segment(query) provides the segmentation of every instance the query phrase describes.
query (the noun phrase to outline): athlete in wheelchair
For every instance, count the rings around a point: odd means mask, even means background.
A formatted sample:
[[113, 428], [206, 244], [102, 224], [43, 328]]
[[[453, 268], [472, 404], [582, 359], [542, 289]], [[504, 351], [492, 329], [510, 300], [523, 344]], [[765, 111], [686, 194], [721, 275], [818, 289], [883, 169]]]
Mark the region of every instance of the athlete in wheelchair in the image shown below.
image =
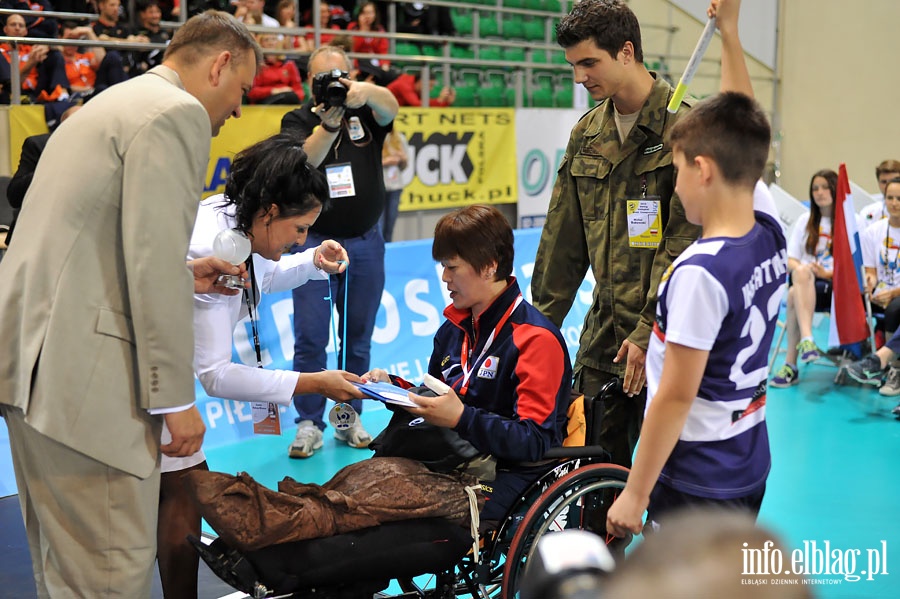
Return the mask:
[[[607, 507], [624, 483], [627, 469], [605, 464], [605, 452], [599, 447], [563, 447], [571, 395], [571, 368], [564, 340], [554, 325], [523, 299], [513, 273], [513, 233], [504, 216], [492, 206], [469, 206], [444, 216], [436, 226], [432, 256], [441, 263], [452, 303], [444, 312], [447, 319], [436, 334], [428, 373], [449, 387], [440, 396], [410, 395], [416, 406], [394, 414], [401, 432], [411, 418], [419, 417], [431, 425], [451, 430], [479, 456], [479, 465], [489, 458], [495, 462], [493, 475], [481, 471], [482, 492], [487, 501], [480, 514], [481, 551], [473, 552], [470, 531], [440, 519], [401, 521], [334, 537], [276, 545], [242, 555], [219, 544], [200, 549], [206, 560], [227, 582], [254, 596], [293, 593], [298, 597], [370, 597], [397, 578], [406, 597], [496, 596], [504, 588], [507, 596], [514, 596], [521, 569], [535, 540], [549, 531], [589, 527], [602, 532]], [[409, 389], [412, 385], [377, 368], [362, 376], [363, 380], [392, 383]], [[413, 579], [416, 575], [435, 574], [423, 589]], [[586, 407], [588, 419], [599, 412], [590, 401]], [[375, 455], [395, 455], [379, 445]], [[249, 566], [247, 575], [237, 573], [238, 568]]]

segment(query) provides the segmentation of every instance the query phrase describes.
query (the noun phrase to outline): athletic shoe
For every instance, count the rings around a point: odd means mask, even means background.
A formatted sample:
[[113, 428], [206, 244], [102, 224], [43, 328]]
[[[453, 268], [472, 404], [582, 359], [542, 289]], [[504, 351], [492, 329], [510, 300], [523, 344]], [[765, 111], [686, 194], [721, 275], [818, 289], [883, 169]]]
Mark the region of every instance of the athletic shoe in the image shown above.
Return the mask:
[[322, 448], [323, 444], [323, 437], [322, 432], [311, 420], [305, 420], [300, 422], [294, 440], [289, 447], [289, 456], [292, 458], [309, 458], [314, 454], [316, 449]]
[[814, 342], [808, 339], [804, 339], [796, 346], [799, 353], [799, 359], [800, 363], [808, 363], [817, 360], [821, 355], [817, 347]]
[[884, 396], [895, 396], [900, 395], [900, 368], [893, 366], [889, 369], [885, 384], [879, 389], [879, 393]]
[[336, 430], [334, 434], [334, 438], [345, 443], [351, 447], [360, 449], [365, 448], [372, 442], [372, 438], [359, 421], [344, 430]]
[[849, 376], [858, 383], [876, 386], [880, 386], [884, 372], [879, 357], [874, 354], [869, 354], [860, 360], [852, 363], [846, 367], [846, 371]]
[[772, 379], [770, 383], [771, 386], [779, 388], [785, 388], [793, 385], [799, 383], [799, 374], [797, 369], [785, 363]]
[[892, 414], [899, 418], [900, 418], [900, 404], [899, 404], [892, 410]]

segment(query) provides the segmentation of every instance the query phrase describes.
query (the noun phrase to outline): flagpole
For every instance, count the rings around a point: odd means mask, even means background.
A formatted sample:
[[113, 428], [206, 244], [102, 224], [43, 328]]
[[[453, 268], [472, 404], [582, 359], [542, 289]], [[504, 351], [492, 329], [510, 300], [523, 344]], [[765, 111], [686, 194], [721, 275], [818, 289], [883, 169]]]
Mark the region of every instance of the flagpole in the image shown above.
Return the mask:
[[673, 114], [677, 112], [686, 93], [688, 86], [692, 80], [715, 32], [716, 28], [716, 17], [708, 18], [707, 23], [687, 64], [667, 108], [668, 112]]

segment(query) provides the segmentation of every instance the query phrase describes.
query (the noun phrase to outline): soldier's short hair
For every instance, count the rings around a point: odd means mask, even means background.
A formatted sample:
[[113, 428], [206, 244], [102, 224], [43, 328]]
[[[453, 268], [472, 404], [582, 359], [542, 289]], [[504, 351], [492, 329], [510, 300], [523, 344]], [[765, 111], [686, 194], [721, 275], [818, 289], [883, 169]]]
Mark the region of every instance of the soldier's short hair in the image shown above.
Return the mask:
[[876, 177], [880, 177], [883, 173], [900, 173], [900, 161], [891, 159], [889, 159], [881, 162], [876, 168]]
[[176, 58], [184, 64], [193, 64], [209, 54], [215, 52], [230, 51], [237, 63], [243, 61], [245, 53], [254, 52], [257, 64], [263, 63], [262, 51], [255, 38], [245, 25], [226, 12], [209, 10], [192, 17], [176, 32], [166, 50], [164, 59]]
[[764, 112], [755, 100], [739, 92], [724, 92], [701, 101], [672, 127], [667, 140], [674, 150], [682, 152], [687, 160], [691, 161], [698, 156], [708, 157], [716, 163], [724, 179], [731, 184], [741, 184], [753, 187], [762, 174], [767, 160], [771, 138], [771, 130]]
[[582, 0], [574, 5], [572, 11], [561, 19], [556, 28], [557, 43], [564, 48], [569, 48], [591, 38], [599, 48], [605, 50], [614, 58], [629, 40], [633, 44], [635, 60], [643, 61], [640, 25], [637, 18], [628, 6], [621, 0]]

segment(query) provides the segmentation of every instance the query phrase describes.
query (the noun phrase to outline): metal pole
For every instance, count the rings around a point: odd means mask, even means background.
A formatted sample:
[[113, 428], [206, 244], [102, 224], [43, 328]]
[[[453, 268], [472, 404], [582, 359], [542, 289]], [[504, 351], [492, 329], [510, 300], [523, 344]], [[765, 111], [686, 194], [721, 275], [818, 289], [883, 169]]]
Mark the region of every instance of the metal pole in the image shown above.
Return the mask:
[[10, 66], [11, 104], [16, 105], [21, 104], [21, 77], [19, 63], [19, 46], [17, 42], [12, 42], [11, 47]]

